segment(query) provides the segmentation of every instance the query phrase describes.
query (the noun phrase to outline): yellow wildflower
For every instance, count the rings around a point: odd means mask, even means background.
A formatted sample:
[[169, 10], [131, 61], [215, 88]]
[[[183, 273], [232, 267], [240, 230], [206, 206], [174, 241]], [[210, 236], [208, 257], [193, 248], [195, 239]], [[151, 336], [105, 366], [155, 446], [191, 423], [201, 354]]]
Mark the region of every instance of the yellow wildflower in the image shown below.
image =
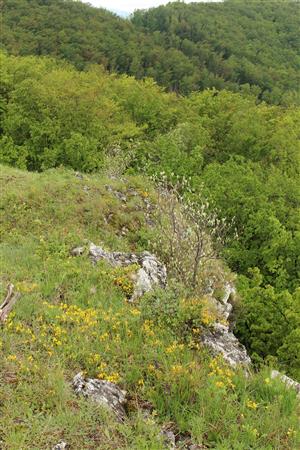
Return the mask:
[[253, 409], [257, 409], [258, 405], [257, 403], [251, 400], [247, 400], [246, 405], [248, 408]]

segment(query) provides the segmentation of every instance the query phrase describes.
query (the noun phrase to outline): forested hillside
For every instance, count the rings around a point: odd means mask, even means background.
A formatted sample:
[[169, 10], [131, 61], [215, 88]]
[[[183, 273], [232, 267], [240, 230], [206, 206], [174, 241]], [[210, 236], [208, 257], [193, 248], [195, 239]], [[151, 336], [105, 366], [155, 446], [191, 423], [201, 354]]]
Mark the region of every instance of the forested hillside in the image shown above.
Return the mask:
[[138, 78], [152, 77], [160, 84], [175, 92], [186, 93], [207, 88], [228, 89], [232, 91], [252, 92], [261, 100], [276, 104], [299, 104], [299, 30], [300, 23], [299, 5], [297, 1], [256, 1], [229, 0], [219, 3], [196, 3], [187, 5], [178, 2], [145, 11], [137, 11], [130, 21], [122, 19], [109, 12], [78, 2], [55, 0], [42, 2], [38, 0], [7, 0], [2, 5], [2, 46], [14, 55], [50, 55], [68, 60], [80, 69], [92, 63], [102, 64], [108, 70], [133, 75]]
[[188, 5], [178, 2], [134, 14], [133, 22], [139, 28], [151, 33], [160, 42], [167, 53], [167, 58], [161, 57], [154, 50], [155, 66], [153, 76], [160, 82], [178, 91], [185, 92], [213, 87], [235, 91], [252, 89], [258, 97], [272, 103], [289, 103], [297, 100], [299, 76], [299, 36], [298, 29], [300, 24], [298, 10], [299, 5], [295, 2], [253, 0], [249, 2], [238, 0], [226, 0], [219, 3], [195, 3]]

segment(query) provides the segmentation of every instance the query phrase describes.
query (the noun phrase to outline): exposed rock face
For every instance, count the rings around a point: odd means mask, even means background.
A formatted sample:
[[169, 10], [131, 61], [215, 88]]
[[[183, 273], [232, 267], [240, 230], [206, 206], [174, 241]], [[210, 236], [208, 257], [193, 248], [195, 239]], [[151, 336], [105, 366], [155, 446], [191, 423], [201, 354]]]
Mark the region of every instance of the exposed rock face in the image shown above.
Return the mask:
[[221, 298], [217, 299], [214, 295], [214, 289], [212, 285], [207, 298], [216, 313], [217, 318], [215, 323], [208, 327], [203, 327], [200, 337], [202, 343], [210, 349], [213, 354], [221, 354], [226, 362], [233, 367], [240, 365], [247, 366], [251, 364], [251, 361], [244, 346], [242, 345], [230, 330], [229, 327], [228, 321], [233, 308], [232, 302], [235, 302], [236, 292], [235, 285], [231, 282], [224, 280], [222, 288], [223, 294]]
[[120, 266], [127, 266], [135, 264], [139, 265], [140, 267], [136, 275], [134, 292], [130, 300], [133, 301], [140, 297], [147, 292], [153, 289], [155, 286], [165, 288], [167, 281], [167, 274], [166, 267], [160, 262], [159, 262], [155, 256], [146, 251], [138, 255], [133, 253], [113, 252], [107, 252], [103, 248], [90, 243], [89, 254], [93, 262], [96, 263], [103, 258], [112, 265], [117, 267]]
[[[223, 287], [224, 293], [220, 301], [213, 297], [213, 288], [209, 295], [211, 303], [217, 312], [221, 323], [217, 321], [213, 326], [203, 329], [201, 337], [202, 343], [212, 350], [216, 354], [222, 354], [225, 360], [233, 367], [241, 364], [247, 367], [251, 362], [245, 348], [229, 329], [229, 326], [223, 324], [230, 316], [233, 307], [231, 303], [237, 293], [234, 286], [231, 282], [226, 281]], [[101, 247], [90, 243], [89, 250], [89, 255], [94, 265], [100, 260], [105, 260], [110, 264], [115, 267], [129, 266], [135, 264], [139, 266], [134, 279], [134, 291], [130, 301], [133, 301], [141, 297], [147, 292], [151, 291], [155, 286], [165, 288], [167, 283], [167, 274], [166, 267], [153, 255], [146, 251], [138, 255], [133, 253], [113, 252], [108, 252]], [[78, 247], [72, 251], [74, 255], [79, 255], [83, 254], [83, 247]]]
[[231, 297], [233, 297], [233, 299], [236, 295], [236, 291], [235, 287], [232, 283], [227, 281], [224, 285], [224, 294], [221, 300], [220, 300], [224, 305], [228, 303]]
[[218, 354], [222, 354], [225, 361], [229, 364], [234, 367], [238, 365], [242, 365], [246, 366], [250, 365], [251, 361], [248, 355], [244, 346], [237, 339], [231, 331], [230, 333], [228, 326], [223, 325], [219, 323], [215, 323], [212, 327], [207, 329], [203, 330], [201, 337], [203, 344], [207, 346], [213, 353]]
[[73, 386], [76, 393], [84, 396], [85, 397], [90, 398], [97, 403], [101, 405], [114, 412], [114, 413], [119, 421], [123, 421], [126, 417], [126, 413], [124, 407], [127, 402], [126, 397], [126, 391], [121, 390], [118, 386], [113, 383], [107, 381], [95, 379], [84, 378], [82, 373], [78, 373], [73, 380]]
[[5, 322], [12, 309], [15, 304], [19, 299], [21, 295], [17, 292], [15, 292], [15, 288], [13, 284], [11, 282], [7, 287], [7, 292], [4, 300], [2, 304], [0, 304], [0, 323]]
[[272, 370], [271, 374], [271, 378], [274, 379], [274, 378], [278, 378], [288, 387], [294, 389], [297, 393], [297, 397], [299, 397], [300, 399], [300, 383], [299, 383], [275, 370]]
[[234, 300], [236, 293], [234, 285], [226, 281], [223, 287], [224, 291], [223, 297], [219, 300], [213, 297], [213, 292], [210, 299], [215, 308], [222, 323], [216, 322], [210, 327], [202, 330], [201, 339], [203, 344], [209, 348], [214, 354], [221, 354], [226, 362], [233, 367], [239, 365], [248, 366], [251, 364], [251, 360], [247, 353], [246, 348], [243, 346], [229, 329], [227, 322], [230, 316], [233, 307], [230, 301]]
[[236, 295], [236, 291], [235, 287], [232, 283], [228, 282], [226, 282], [224, 286], [224, 294], [222, 298], [219, 303], [220, 303], [222, 308], [223, 308], [223, 315], [226, 320], [228, 319], [232, 311], [233, 307], [231, 303], [230, 302], [231, 298], [233, 301]]

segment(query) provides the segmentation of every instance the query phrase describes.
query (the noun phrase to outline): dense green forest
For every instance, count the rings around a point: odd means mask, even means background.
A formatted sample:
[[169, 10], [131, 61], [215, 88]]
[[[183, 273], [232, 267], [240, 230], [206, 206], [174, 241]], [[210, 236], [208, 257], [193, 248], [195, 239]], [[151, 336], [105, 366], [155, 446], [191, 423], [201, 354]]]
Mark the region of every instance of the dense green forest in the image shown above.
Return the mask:
[[[0, 350], [4, 349], [5, 361], [0, 366], [0, 408], [9, 425], [0, 424], [0, 446], [5, 442], [5, 450], [49, 447], [49, 436], [64, 437], [58, 430], [64, 430], [75, 449], [127, 448], [156, 450], [163, 448], [158, 421], [175, 424], [178, 436], [198, 442], [199, 448], [277, 450], [298, 448], [296, 398], [268, 375], [273, 367], [300, 381], [300, 208], [299, 7], [298, 1], [226, 0], [221, 3], [173, 3], [146, 11], [137, 11], [126, 21], [107, 11], [80, 2], [57, 0], [7, 0], [1, 4], [2, 18], [0, 65], [0, 181], [2, 185], [0, 255], [5, 274], [0, 276], [0, 293], [4, 295], [4, 284], [16, 279], [16, 287], [25, 299], [0, 330]], [[251, 357], [254, 369], [251, 377], [229, 370], [219, 358], [213, 359], [195, 342], [201, 324], [211, 325], [207, 311], [203, 318], [206, 292], [177, 276], [180, 270], [166, 260], [154, 219], [160, 191], [189, 210], [191, 204], [210, 234], [217, 222], [226, 230], [211, 270], [203, 266], [202, 278], [234, 280], [237, 290], [230, 326]], [[103, 264], [95, 267], [87, 259], [70, 257], [70, 248], [92, 239], [113, 250], [136, 251], [152, 250], [168, 267], [169, 285], [136, 303], [123, 302], [133, 284], [126, 268], [119, 271]], [[106, 416], [97, 419], [93, 407], [74, 397], [66, 383], [79, 367], [100, 378], [122, 383], [131, 392], [130, 407], [135, 412], [124, 426], [112, 424]], [[146, 424], [140, 410], [149, 399], [154, 412]], [[185, 222], [184, 234], [190, 235], [190, 222]], [[206, 245], [214, 249], [213, 232]], [[28, 431], [20, 419], [23, 415], [29, 423]], [[100, 437], [110, 442], [101, 448]], [[32, 428], [37, 444], [30, 442]], [[99, 345], [104, 359], [99, 361]]]
[[233, 91], [252, 92], [261, 100], [276, 104], [299, 104], [299, 21], [298, 1], [269, 1], [257, 0], [249, 2], [238, 0], [229, 0], [219, 3], [196, 3], [188, 5], [178, 2], [145, 11], [137, 11], [130, 20], [124, 20], [109, 12], [78, 2], [59, 0], [44, 1], [38, 0], [8, 0], [2, 3], [2, 47], [14, 55], [50, 55], [67, 60], [81, 70], [93, 63], [100, 64], [110, 71], [133, 75], [137, 78], [151, 77], [169, 90], [186, 94], [192, 91], [209, 88], [226, 89]]

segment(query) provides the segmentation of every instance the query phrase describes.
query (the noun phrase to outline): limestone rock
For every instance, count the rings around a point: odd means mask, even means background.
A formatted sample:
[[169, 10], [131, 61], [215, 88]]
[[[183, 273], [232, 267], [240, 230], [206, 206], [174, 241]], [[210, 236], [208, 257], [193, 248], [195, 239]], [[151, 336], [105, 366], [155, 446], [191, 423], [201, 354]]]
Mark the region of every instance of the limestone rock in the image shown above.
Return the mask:
[[228, 304], [228, 303], [231, 298], [234, 299], [236, 295], [236, 290], [235, 286], [231, 283], [227, 281], [224, 285], [224, 294], [221, 300], [220, 300], [223, 305]]
[[223, 321], [227, 321], [228, 320], [232, 311], [232, 305], [229, 303], [224, 305], [213, 297], [205, 297], [208, 299], [208, 303], [216, 313], [218, 319]]
[[209, 296], [209, 300], [217, 313], [217, 320], [212, 326], [202, 329], [201, 337], [202, 343], [206, 346], [215, 354], [221, 354], [226, 362], [233, 367], [240, 365], [247, 367], [251, 364], [251, 360], [247, 353], [246, 349], [230, 330], [226, 320], [229, 320], [233, 307], [234, 306], [230, 303], [235, 301], [236, 291], [234, 284], [228, 281], [224, 281], [223, 288], [224, 293], [221, 299], [217, 300], [213, 295], [213, 290]]
[[204, 330], [201, 336], [201, 339], [204, 345], [208, 347], [213, 353], [218, 354], [222, 354], [226, 362], [230, 365], [234, 367], [240, 365], [249, 366], [251, 363], [250, 357], [249, 357], [245, 348], [237, 339], [231, 331], [230, 333], [228, 326], [223, 325], [219, 323], [215, 323], [212, 327]]
[[218, 311], [221, 315], [224, 320], [228, 319], [232, 311], [233, 307], [231, 301], [233, 301], [236, 296], [236, 290], [234, 285], [230, 282], [226, 281], [223, 286], [224, 293], [222, 298], [218, 301], [213, 295], [213, 290], [211, 293], [211, 298], [216, 307]]
[[228, 282], [225, 282], [224, 287], [224, 294], [222, 298], [219, 303], [222, 305], [224, 313], [224, 317], [227, 321], [232, 311], [233, 307], [232, 303], [229, 301], [234, 301], [234, 300], [236, 296], [236, 291], [235, 287], [232, 283]]
[[7, 287], [7, 291], [6, 295], [2, 304], [0, 304], [0, 323], [5, 322], [12, 309], [15, 304], [19, 299], [21, 295], [19, 292], [15, 292], [15, 288], [13, 284], [9, 283]]
[[300, 399], [300, 384], [289, 377], [275, 370], [272, 370], [271, 375], [271, 379], [278, 378], [289, 388], [290, 388], [294, 389], [297, 393], [297, 397], [299, 397]]
[[89, 254], [93, 262], [96, 263], [103, 258], [112, 265], [116, 267], [128, 266], [131, 265], [136, 264], [140, 267], [136, 274], [135, 287], [133, 294], [130, 300], [133, 301], [139, 298], [144, 294], [152, 290], [155, 286], [165, 288], [167, 281], [167, 274], [166, 267], [153, 255], [146, 251], [138, 255], [133, 253], [113, 252], [107, 252], [102, 247], [90, 244]]
[[76, 393], [76, 394], [80, 394], [87, 398], [89, 398], [100, 405], [101, 405], [114, 413], [119, 421], [124, 421], [126, 414], [124, 407], [127, 403], [126, 396], [126, 391], [121, 390], [117, 385], [108, 381], [100, 380], [96, 379], [84, 378], [82, 373], [78, 373], [73, 380], [73, 387]]

